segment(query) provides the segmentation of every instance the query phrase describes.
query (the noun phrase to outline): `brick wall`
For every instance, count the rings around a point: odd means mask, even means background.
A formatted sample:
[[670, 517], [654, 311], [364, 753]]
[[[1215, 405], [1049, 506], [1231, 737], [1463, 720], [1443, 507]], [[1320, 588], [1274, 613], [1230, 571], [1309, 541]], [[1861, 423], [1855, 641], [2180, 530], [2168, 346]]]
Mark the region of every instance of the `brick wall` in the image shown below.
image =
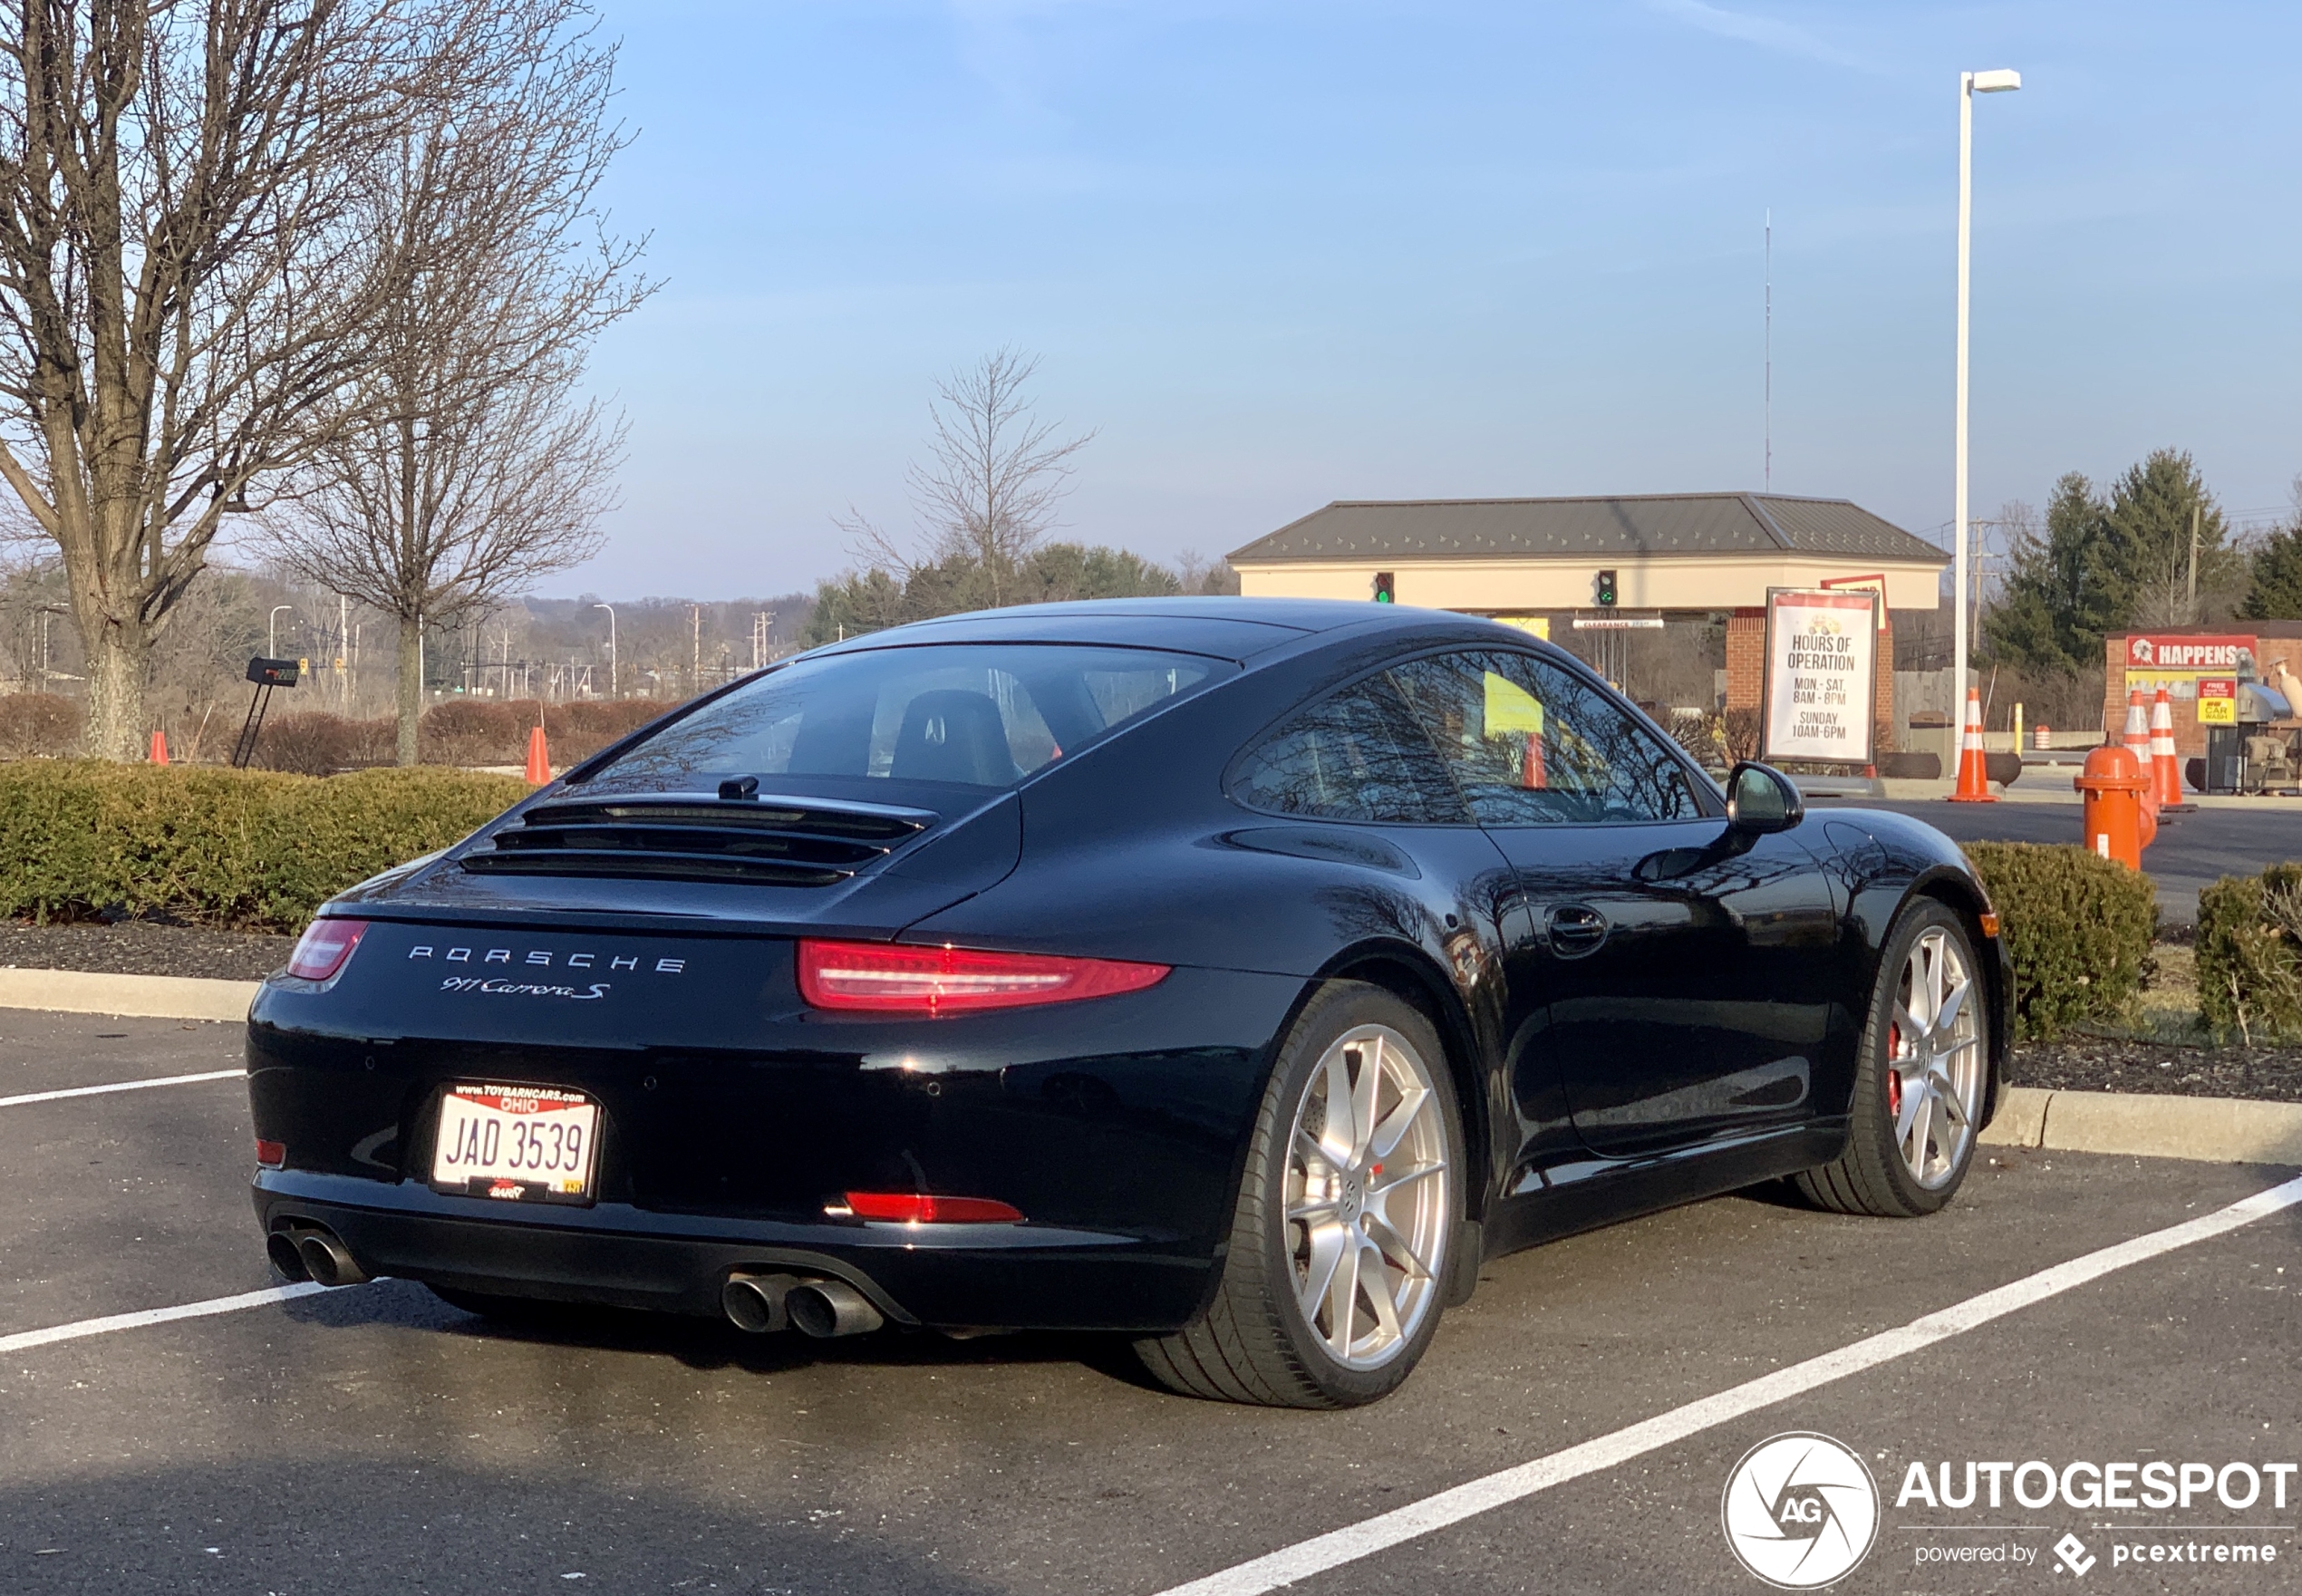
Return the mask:
[[1730, 614], [1726, 624], [1726, 709], [1759, 711], [1763, 707], [1765, 663], [1765, 611], [1762, 608], [1740, 608]]
[[1892, 751], [1896, 746], [1893, 682], [1894, 645], [1891, 617], [1886, 626], [1878, 633], [1876, 640], [1874, 707], [1874, 752]]

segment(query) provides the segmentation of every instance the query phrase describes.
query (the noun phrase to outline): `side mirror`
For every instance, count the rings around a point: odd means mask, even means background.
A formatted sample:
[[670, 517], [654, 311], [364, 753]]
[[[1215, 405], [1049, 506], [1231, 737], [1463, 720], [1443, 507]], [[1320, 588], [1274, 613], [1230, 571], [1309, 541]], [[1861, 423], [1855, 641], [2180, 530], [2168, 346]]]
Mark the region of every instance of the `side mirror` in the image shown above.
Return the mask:
[[1799, 825], [1804, 817], [1804, 801], [1792, 779], [1767, 765], [1754, 761], [1740, 762], [1731, 771], [1727, 784], [1729, 828], [1746, 836], [1754, 837], [1786, 831]]

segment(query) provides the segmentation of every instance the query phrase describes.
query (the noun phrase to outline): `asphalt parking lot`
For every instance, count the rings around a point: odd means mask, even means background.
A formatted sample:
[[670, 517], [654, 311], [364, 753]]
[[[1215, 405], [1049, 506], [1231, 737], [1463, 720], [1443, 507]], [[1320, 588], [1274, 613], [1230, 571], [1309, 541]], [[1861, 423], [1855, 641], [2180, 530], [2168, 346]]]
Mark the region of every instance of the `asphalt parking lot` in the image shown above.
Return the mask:
[[[1290, 1588], [1309, 1591], [1763, 1591], [1730, 1557], [1719, 1524], [1720, 1493], [1737, 1457], [1779, 1431], [1821, 1431], [1860, 1451], [1886, 1495], [1877, 1543], [1842, 1590], [1956, 1591], [2104, 1584], [2119, 1590], [2287, 1590], [2302, 1564], [2302, 1480], [2242, 1511], [2206, 1495], [2181, 1513], [1897, 1508], [1894, 1494], [1912, 1459], [2302, 1461], [2302, 1206], [2165, 1251], [1768, 1405], [1743, 1403], [1650, 1446], [1631, 1427], [2110, 1246], [2200, 1218], [2289, 1180], [2292, 1171], [1996, 1151], [1946, 1215], [1914, 1224], [1827, 1217], [1755, 1192], [1647, 1219], [1494, 1262], [1400, 1398], [1355, 1414], [1273, 1413], [1188, 1401], [1151, 1389], [1123, 1347], [1073, 1337], [751, 1339], [716, 1325], [584, 1314], [506, 1330], [393, 1282], [24, 1347], [23, 1333], [260, 1290], [271, 1284], [244, 1195], [250, 1137], [244, 1091], [230, 1079], [0, 1105], [0, 1591], [1163, 1592], [1588, 1442], [1621, 1456], [1415, 1539], [1372, 1528], [1361, 1551]], [[232, 1069], [237, 1027], [0, 1012], [0, 1098]], [[2119, 1540], [2274, 1545], [2277, 1565], [2113, 1565]], [[2009, 1548], [2006, 1563], [1920, 1564], [1921, 1546]], [[2094, 1548], [2088, 1575], [2058, 1572], [2053, 1544], [2072, 1532]]]
[[[2227, 875], [2258, 872], [2271, 864], [2302, 856], [2302, 812], [2284, 805], [2252, 810], [2221, 805], [2163, 817], [2157, 839], [2142, 855], [2143, 868], [2157, 885], [2162, 923], [2194, 924], [2200, 889]], [[2074, 844], [2083, 841], [2079, 804], [2002, 801], [1988, 805], [1817, 798], [1814, 808], [1881, 808], [1920, 818], [1960, 843], [1978, 840]]]

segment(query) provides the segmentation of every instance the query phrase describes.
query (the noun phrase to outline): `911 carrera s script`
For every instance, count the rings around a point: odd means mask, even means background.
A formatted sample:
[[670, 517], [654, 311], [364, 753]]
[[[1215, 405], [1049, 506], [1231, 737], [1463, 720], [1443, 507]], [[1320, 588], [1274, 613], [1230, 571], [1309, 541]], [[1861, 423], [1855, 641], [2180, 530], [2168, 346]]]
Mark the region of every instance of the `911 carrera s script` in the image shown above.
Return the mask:
[[477, 1084], [453, 1086], [442, 1098], [435, 1144], [431, 1185], [443, 1193], [499, 1200], [587, 1204], [599, 1107], [582, 1093], [554, 1088]]
[[516, 982], [499, 978], [467, 977], [447, 977], [441, 982], [440, 991], [446, 991], [567, 999], [576, 1001], [593, 1001], [603, 997], [609, 991], [612, 982], [589, 982], [581, 990], [572, 986]]

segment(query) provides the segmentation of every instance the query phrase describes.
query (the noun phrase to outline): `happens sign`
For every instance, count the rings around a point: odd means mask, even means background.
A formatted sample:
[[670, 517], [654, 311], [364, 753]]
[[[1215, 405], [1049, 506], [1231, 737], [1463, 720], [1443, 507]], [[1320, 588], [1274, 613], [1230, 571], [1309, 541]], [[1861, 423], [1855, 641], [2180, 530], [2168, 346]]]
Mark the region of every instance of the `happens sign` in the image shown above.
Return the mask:
[[1770, 595], [1767, 634], [1765, 731], [1762, 758], [1872, 763], [1878, 594], [1866, 591], [1778, 591]]

